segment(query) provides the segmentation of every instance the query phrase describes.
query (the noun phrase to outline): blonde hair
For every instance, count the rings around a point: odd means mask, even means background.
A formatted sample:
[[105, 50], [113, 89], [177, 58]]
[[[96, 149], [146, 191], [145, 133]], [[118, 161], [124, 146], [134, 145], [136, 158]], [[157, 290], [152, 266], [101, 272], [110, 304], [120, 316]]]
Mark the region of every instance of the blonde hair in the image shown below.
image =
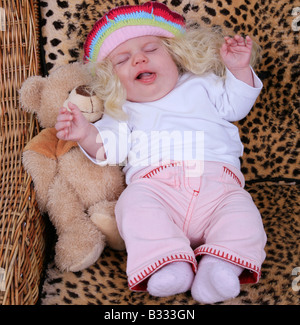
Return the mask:
[[[187, 28], [187, 32], [180, 38], [167, 38], [163, 40], [164, 43], [173, 59], [177, 65], [179, 73], [192, 72], [193, 74], [201, 76], [207, 73], [213, 73], [223, 78], [226, 76], [226, 69], [220, 54], [220, 49], [224, 41], [224, 35], [219, 27], [210, 28], [210, 29], [201, 27], [196, 23], [191, 23]], [[253, 42], [250, 64], [253, 68], [259, 59], [259, 48], [255, 42]]]
[[[219, 28], [213, 28], [209, 29], [200, 27], [197, 23], [192, 23], [187, 28], [186, 32], [180, 38], [162, 38], [162, 41], [178, 68], [179, 74], [181, 75], [188, 72], [201, 76], [207, 73], [213, 73], [224, 79], [226, 72], [225, 66], [220, 56], [220, 49], [224, 41], [224, 36]], [[114, 118], [122, 120], [126, 119], [126, 114], [122, 111], [122, 106], [126, 100], [126, 91], [122, 85], [118, 77], [114, 71], [112, 63], [107, 58], [99, 63], [91, 64], [93, 71], [96, 76], [96, 82], [93, 89], [97, 96], [104, 101], [105, 112]], [[250, 64], [254, 67], [258, 60], [260, 53], [258, 45], [253, 41], [253, 45]]]
[[104, 109], [105, 113], [117, 119], [123, 120], [126, 119], [126, 115], [122, 109], [122, 106], [126, 100], [126, 91], [117, 75], [114, 71], [113, 65], [110, 60], [107, 58], [101, 62], [95, 63], [89, 63], [89, 69], [95, 79], [92, 85], [90, 85], [91, 91], [95, 93], [104, 103]]

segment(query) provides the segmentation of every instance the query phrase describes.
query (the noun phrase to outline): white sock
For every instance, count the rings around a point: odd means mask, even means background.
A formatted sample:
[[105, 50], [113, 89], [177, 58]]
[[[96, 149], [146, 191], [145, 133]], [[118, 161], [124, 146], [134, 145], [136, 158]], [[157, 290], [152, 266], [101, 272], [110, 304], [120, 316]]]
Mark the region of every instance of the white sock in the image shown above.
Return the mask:
[[208, 255], [204, 255], [200, 261], [197, 273], [192, 286], [191, 293], [194, 299], [199, 302], [209, 304], [224, 301], [231, 298], [237, 297], [240, 292], [240, 287], [239, 276], [242, 272], [243, 268], [218, 258]]
[[151, 295], [161, 297], [165, 297], [181, 293], [188, 291], [191, 287], [194, 277], [194, 273], [192, 269], [191, 264], [187, 262], [172, 262], [159, 270], [152, 275], [149, 280], [147, 290]]

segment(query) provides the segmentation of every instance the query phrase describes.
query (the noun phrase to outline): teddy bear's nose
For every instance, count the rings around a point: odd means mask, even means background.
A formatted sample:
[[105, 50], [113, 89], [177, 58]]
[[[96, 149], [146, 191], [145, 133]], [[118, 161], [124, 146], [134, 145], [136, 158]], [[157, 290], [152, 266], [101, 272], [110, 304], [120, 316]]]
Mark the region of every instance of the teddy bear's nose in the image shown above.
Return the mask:
[[83, 96], [88, 97], [95, 95], [95, 93], [90, 90], [87, 86], [83, 85], [76, 87], [76, 94]]

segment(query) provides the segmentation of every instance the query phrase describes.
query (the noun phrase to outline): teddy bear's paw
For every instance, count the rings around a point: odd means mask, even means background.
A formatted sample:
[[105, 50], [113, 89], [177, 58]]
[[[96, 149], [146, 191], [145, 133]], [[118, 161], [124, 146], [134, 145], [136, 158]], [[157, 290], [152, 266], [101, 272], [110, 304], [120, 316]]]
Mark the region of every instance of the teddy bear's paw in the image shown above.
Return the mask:
[[104, 248], [104, 244], [97, 244], [90, 253], [83, 258], [79, 263], [72, 265], [69, 267], [69, 271], [76, 272], [84, 269], [94, 264], [101, 254]]
[[58, 268], [62, 271], [69, 271], [76, 272], [84, 269], [95, 263], [101, 254], [105, 246], [104, 236], [97, 230], [97, 234], [92, 234], [88, 237], [86, 236], [84, 237], [79, 234], [75, 235], [76, 234], [67, 233], [60, 235], [58, 241], [56, 245], [56, 250], [55, 261]]
[[118, 230], [117, 225], [115, 218], [109, 215], [100, 213], [93, 213], [91, 217], [91, 221], [93, 221], [93, 222], [106, 238], [106, 241], [109, 247], [116, 250], [123, 250], [125, 249], [125, 245], [123, 240], [120, 235]]

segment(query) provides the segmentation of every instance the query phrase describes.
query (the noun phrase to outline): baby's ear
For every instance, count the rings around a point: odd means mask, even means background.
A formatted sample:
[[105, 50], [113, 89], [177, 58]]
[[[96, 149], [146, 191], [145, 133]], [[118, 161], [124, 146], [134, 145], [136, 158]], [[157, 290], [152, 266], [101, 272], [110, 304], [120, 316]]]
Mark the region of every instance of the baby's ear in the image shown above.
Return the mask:
[[46, 81], [44, 77], [38, 76], [32, 76], [25, 80], [22, 85], [20, 90], [19, 91], [19, 99], [22, 109], [29, 112], [33, 112], [37, 113], [40, 109], [41, 105], [41, 98], [42, 90]]

